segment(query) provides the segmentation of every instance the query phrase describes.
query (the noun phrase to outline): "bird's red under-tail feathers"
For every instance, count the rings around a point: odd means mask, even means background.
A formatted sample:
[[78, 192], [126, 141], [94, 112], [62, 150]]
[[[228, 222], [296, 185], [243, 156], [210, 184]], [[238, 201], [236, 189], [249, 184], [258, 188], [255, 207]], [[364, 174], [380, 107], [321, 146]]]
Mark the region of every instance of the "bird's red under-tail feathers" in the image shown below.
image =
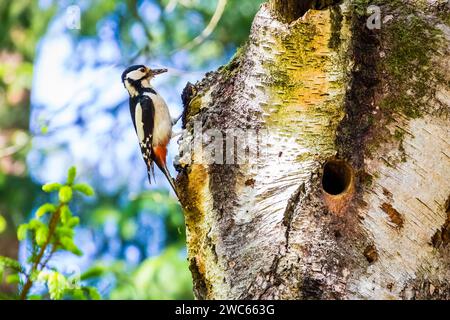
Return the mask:
[[160, 146], [157, 146], [153, 147], [153, 160], [164, 174], [166, 177], [177, 197], [180, 199], [175, 183], [169, 172], [167, 168], [166, 161], [167, 151], [167, 147], [164, 145]]
[[156, 146], [154, 147], [153, 148], [154, 160], [160, 169], [166, 166], [167, 147], [165, 146]]

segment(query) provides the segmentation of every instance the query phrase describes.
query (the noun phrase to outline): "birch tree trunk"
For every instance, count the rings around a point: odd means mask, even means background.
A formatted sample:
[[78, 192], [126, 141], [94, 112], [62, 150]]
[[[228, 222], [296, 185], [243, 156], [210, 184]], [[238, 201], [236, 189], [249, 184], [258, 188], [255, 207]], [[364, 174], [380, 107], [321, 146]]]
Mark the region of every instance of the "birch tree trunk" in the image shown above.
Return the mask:
[[185, 108], [177, 180], [186, 217], [188, 255], [197, 299], [450, 299], [450, 146], [449, 142], [450, 78], [450, 8], [446, 0], [415, 1], [411, 0], [377, 1], [378, 7], [370, 9], [376, 14], [380, 8], [381, 21], [367, 13], [368, 1], [318, 1], [272, 0], [261, 7], [254, 20], [248, 43], [240, 49], [229, 64], [209, 74], [199, 83], [187, 86], [183, 94]]

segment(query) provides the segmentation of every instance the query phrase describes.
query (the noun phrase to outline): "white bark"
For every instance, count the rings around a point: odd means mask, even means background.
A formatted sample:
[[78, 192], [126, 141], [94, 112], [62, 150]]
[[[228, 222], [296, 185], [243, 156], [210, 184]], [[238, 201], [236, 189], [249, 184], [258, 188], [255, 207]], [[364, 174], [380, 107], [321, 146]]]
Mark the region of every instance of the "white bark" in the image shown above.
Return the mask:
[[[444, 70], [444, 79], [427, 79], [425, 86], [431, 98], [422, 101], [420, 117], [405, 117], [406, 104], [395, 111], [383, 107], [383, 101], [392, 94], [411, 95], [398, 89], [383, 58], [392, 63], [394, 43], [388, 41], [390, 22], [405, 19], [395, 8], [385, 6], [383, 11], [393, 15], [386, 20], [385, 31], [365, 30], [364, 21], [347, 2], [330, 10], [307, 12], [305, 16], [291, 23], [283, 23], [265, 4], [255, 18], [248, 43], [228, 66], [208, 75], [202, 82], [187, 88], [184, 94], [186, 109], [184, 120], [185, 130], [181, 138], [178, 182], [186, 217], [189, 257], [197, 298], [354, 299], [450, 298], [449, 244], [450, 147], [448, 141], [450, 95], [448, 85], [450, 28], [436, 17], [439, 10], [433, 5], [420, 19], [441, 32], [428, 69]], [[259, 150], [258, 156], [240, 160], [238, 164], [221, 164], [202, 161], [210, 149], [189, 148], [199, 145], [194, 134], [196, 125], [201, 124], [204, 135], [218, 138], [236, 128], [251, 133], [247, 140], [250, 150]], [[327, 183], [342, 190], [335, 195], [327, 189]], [[395, 139], [396, 131], [401, 133], [401, 139]]]

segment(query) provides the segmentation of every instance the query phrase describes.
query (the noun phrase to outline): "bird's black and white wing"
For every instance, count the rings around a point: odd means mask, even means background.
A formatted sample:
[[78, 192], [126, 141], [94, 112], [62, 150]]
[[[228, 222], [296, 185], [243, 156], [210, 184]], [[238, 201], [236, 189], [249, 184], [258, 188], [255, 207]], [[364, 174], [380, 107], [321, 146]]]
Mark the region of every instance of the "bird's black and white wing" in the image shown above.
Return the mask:
[[153, 151], [152, 146], [154, 123], [155, 109], [152, 100], [148, 96], [144, 95], [139, 97], [134, 110], [133, 115], [134, 113], [133, 121], [138, 138], [142, 154], [147, 167], [149, 181], [151, 184], [151, 176], [155, 180], [154, 174]]

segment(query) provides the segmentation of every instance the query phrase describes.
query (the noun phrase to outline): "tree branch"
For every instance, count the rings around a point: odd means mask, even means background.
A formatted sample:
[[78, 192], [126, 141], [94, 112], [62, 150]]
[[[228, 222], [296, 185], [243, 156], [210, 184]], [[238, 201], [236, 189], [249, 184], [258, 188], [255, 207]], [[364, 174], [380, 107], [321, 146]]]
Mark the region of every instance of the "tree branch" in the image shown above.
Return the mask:
[[[27, 280], [21, 291], [20, 296], [20, 300], [26, 300], [28, 293], [31, 288], [33, 284], [33, 273], [38, 270], [40, 264], [46, 250], [51, 241], [56, 229], [58, 221], [60, 217], [61, 213], [61, 204], [52, 216], [49, 225], [49, 231], [46, 242], [44, 244], [41, 248], [36, 259], [32, 266], [31, 270], [27, 277]], [[41, 271], [45, 267], [46, 261], [42, 266]]]

